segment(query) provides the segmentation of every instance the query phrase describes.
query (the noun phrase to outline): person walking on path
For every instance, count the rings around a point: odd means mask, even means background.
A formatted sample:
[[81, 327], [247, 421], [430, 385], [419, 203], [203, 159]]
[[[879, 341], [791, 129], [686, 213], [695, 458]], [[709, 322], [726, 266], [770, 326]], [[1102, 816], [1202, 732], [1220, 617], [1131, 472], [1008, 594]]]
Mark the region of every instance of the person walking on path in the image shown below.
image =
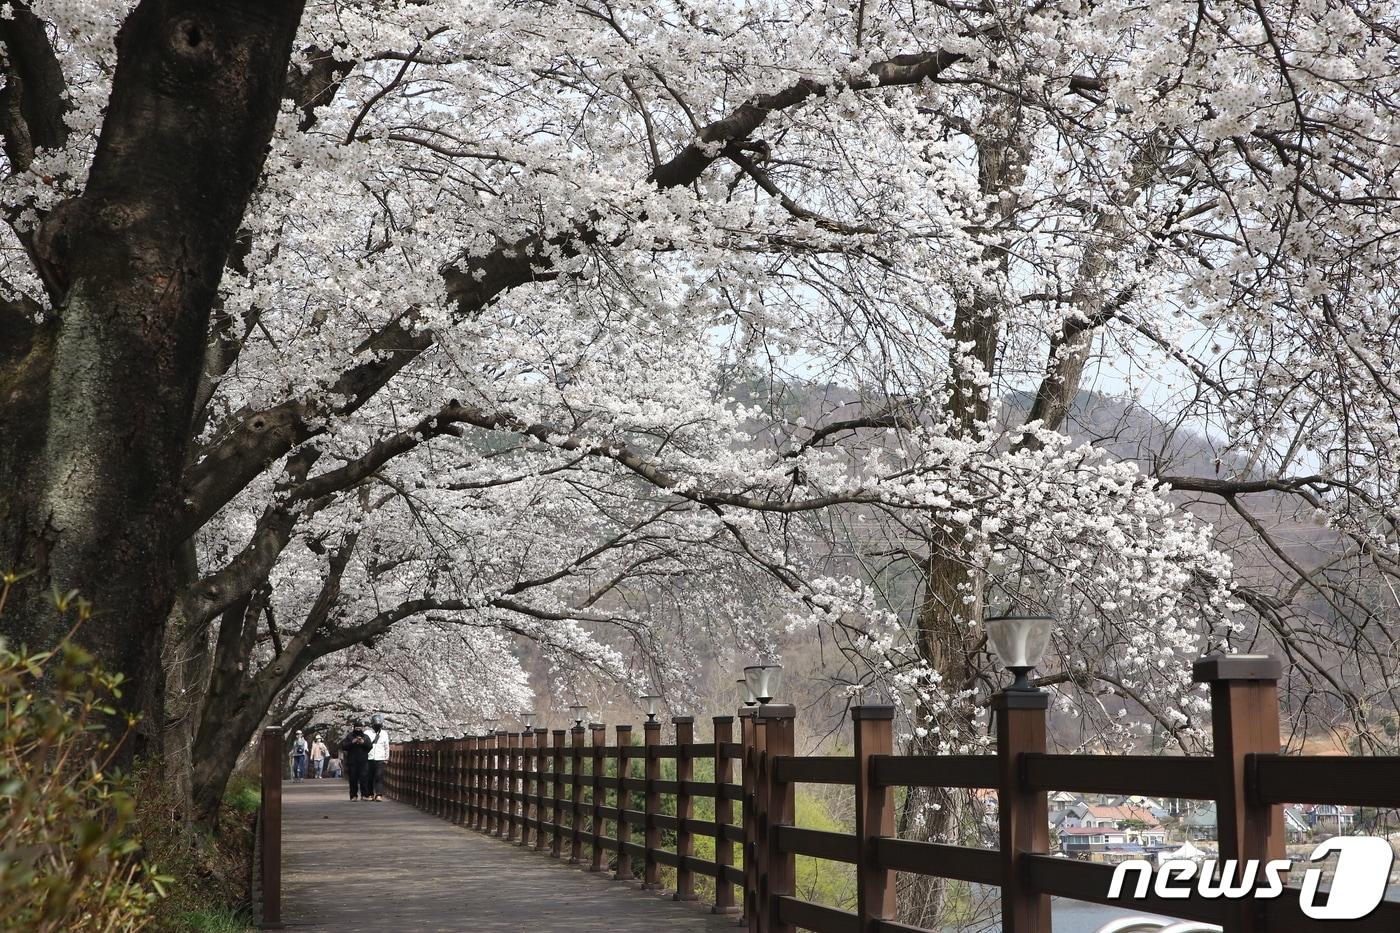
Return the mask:
[[363, 729], [363, 724], [355, 720], [350, 731], [342, 741], [340, 748], [349, 783], [349, 800], [370, 799], [371, 792], [369, 780], [368, 758], [372, 741]]
[[382, 715], [374, 714], [372, 718], [372, 744], [368, 755], [369, 775], [369, 787], [372, 788], [373, 800], [380, 802], [383, 798], [384, 775], [389, 755], [389, 736]]
[[308, 744], [301, 730], [297, 730], [289, 752], [289, 757], [291, 761], [293, 782], [300, 782], [305, 776], [308, 751]]
[[320, 779], [324, 777], [326, 762], [329, 757], [329, 751], [321, 735], [317, 734], [310, 749], [312, 772], [315, 778]]

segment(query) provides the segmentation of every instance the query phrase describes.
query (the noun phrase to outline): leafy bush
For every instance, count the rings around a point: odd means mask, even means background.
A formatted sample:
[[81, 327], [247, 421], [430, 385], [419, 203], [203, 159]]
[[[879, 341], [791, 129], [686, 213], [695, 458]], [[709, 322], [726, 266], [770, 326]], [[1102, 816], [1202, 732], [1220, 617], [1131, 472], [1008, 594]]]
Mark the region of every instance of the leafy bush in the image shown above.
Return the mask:
[[[139, 858], [139, 845], [129, 832], [135, 806], [128, 779], [109, 770], [125, 734], [114, 739], [103, 722], [116, 715], [111, 702], [120, 696], [122, 676], [103, 671], [89, 654], [67, 640], [50, 652], [18, 653], [0, 641], [0, 702], [3, 706], [3, 726], [0, 730], [0, 929], [20, 929], [37, 933], [80, 930], [133, 931], [146, 927], [168, 880]], [[57, 612], [74, 616], [75, 628], [88, 620], [90, 609], [71, 594], [55, 598]], [[17, 576], [8, 573], [0, 579], [0, 612]]]

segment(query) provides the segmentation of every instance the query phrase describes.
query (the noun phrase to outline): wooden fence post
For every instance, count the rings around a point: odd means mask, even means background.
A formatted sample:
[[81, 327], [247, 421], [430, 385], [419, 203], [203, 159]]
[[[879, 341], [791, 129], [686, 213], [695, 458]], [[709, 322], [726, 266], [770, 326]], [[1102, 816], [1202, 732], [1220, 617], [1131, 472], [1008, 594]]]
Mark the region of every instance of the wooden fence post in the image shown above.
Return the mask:
[[464, 827], [469, 826], [470, 796], [470, 757], [471, 737], [464, 733], [458, 743], [457, 760], [458, 806], [455, 824]]
[[733, 716], [715, 716], [713, 720], [713, 732], [715, 745], [714, 762], [715, 800], [714, 809], [717, 832], [715, 843], [716, 888], [715, 901], [712, 912], [719, 914], [735, 913], [738, 909], [735, 904], [733, 885], [726, 879], [726, 869], [733, 865], [733, 842], [723, 837], [724, 830], [733, 820], [733, 801], [724, 797], [724, 785], [732, 782], [733, 776], [733, 757], [724, 747], [733, 742]]
[[421, 741], [413, 740], [410, 745], [411, 787], [410, 804], [416, 808], [421, 808], [423, 791], [422, 784], [423, 779], [422, 770], [422, 754]]
[[466, 771], [465, 781], [466, 787], [466, 808], [463, 825], [469, 828], [476, 828], [478, 812], [477, 787], [477, 777], [478, 773], [476, 756], [479, 740], [477, 736], [468, 736], [465, 741], [466, 747], [465, 753]]
[[676, 836], [676, 849], [678, 860], [676, 890], [673, 898], [678, 901], [692, 901], [696, 899], [693, 869], [688, 866], [688, 859], [694, 855], [693, 834], [690, 823], [694, 816], [693, 798], [689, 786], [694, 779], [693, 751], [694, 735], [694, 718], [689, 716], [673, 717], [677, 750], [676, 761], [676, 814], [678, 825]]
[[428, 815], [435, 815], [435, 799], [436, 743], [432, 740], [424, 739], [422, 743], [423, 759], [423, 781], [422, 808]]
[[487, 736], [478, 736], [473, 739], [472, 750], [472, 786], [473, 812], [471, 824], [472, 828], [478, 831], [483, 831], [485, 824], [485, 749], [487, 742]]
[[534, 850], [543, 852], [547, 841], [546, 827], [547, 819], [546, 795], [548, 790], [548, 775], [547, 768], [549, 752], [549, 730], [543, 727], [535, 729], [536, 760], [536, 791], [535, 798], [537, 823]]
[[854, 755], [856, 767], [855, 802], [855, 825], [858, 850], [856, 867], [857, 881], [857, 909], [860, 933], [877, 933], [881, 920], [894, 920], [896, 915], [894, 872], [879, 867], [875, 846], [877, 837], [895, 835], [893, 788], [875, 786], [873, 782], [873, 757], [879, 755], [892, 755], [894, 707], [886, 705], [858, 705], [851, 710], [854, 723]]
[[602, 843], [604, 822], [602, 814], [606, 793], [603, 783], [606, 772], [606, 727], [604, 723], [590, 723], [592, 752], [591, 797], [591, 847], [589, 872], [599, 872], [605, 869], [605, 851]]
[[499, 730], [495, 753], [496, 773], [496, 837], [504, 838], [507, 830], [508, 792], [509, 788], [507, 779], [510, 739], [509, 730]]
[[552, 801], [553, 831], [551, 838], [550, 855], [554, 858], [560, 858], [562, 854], [563, 828], [564, 770], [564, 752], [566, 729], [555, 729], [553, 733], [553, 797]]
[[[1219, 860], [1267, 860], [1285, 857], [1281, 807], [1253, 802], [1249, 789], [1249, 755], [1262, 753], [1277, 754], [1280, 749], [1277, 683], [1282, 674], [1279, 660], [1265, 655], [1217, 655], [1198, 660], [1193, 666], [1193, 681], [1210, 684], [1215, 759], [1219, 786], [1216, 797]], [[1226, 933], [1257, 933], [1265, 928], [1254, 898], [1226, 900], [1222, 927]]]
[[582, 818], [583, 812], [582, 803], [583, 785], [582, 770], [584, 738], [586, 730], [580, 723], [571, 728], [571, 827], [570, 864], [579, 864], [582, 859], [583, 838], [582, 829]]
[[489, 806], [487, 831], [490, 835], [499, 836], [501, 831], [500, 782], [500, 758], [504, 732], [496, 729], [492, 734], [488, 751]]
[[481, 817], [480, 796], [480, 757], [482, 742], [481, 736], [469, 736], [467, 740], [466, 760], [467, 810], [464, 824], [467, 828], [478, 829]]
[[993, 696], [993, 707], [997, 720], [998, 810], [1002, 872], [1002, 933], [1050, 933], [1050, 897], [1030, 890], [1026, 884], [1026, 855], [1047, 854], [1049, 850], [1047, 795], [1027, 787], [1023, 779], [1022, 760], [1026, 753], [1044, 753], [1046, 746], [1046, 716], [1049, 694], [1041, 690], [1004, 690]]
[[617, 758], [617, 777], [618, 787], [616, 795], [617, 811], [616, 829], [617, 847], [617, 866], [614, 876], [615, 880], [625, 881], [632, 880], [631, 857], [625, 850], [630, 841], [631, 829], [626, 813], [631, 801], [631, 793], [625, 784], [629, 776], [631, 755], [631, 725], [617, 725], [616, 730]]
[[430, 745], [432, 757], [433, 771], [432, 791], [433, 795], [431, 810], [432, 815], [441, 818], [445, 813], [446, 799], [445, 786], [446, 760], [445, 762], [446, 744], [444, 740], [439, 739], [432, 741]]
[[760, 895], [764, 903], [765, 933], [795, 933], [796, 927], [779, 919], [779, 897], [794, 896], [796, 885], [796, 854], [782, 851], [778, 843], [778, 827], [795, 824], [795, 784], [778, 779], [777, 763], [780, 758], [792, 758], [795, 754], [795, 706], [771, 703], [759, 707], [758, 719], [765, 727], [762, 731], [764, 753], [760, 760], [759, 784], [765, 788], [765, 800], [760, 816], [760, 838], [766, 838], [767, 843], [760, 867]]
[[535, 731], [527, 727], [522, 734], [520, 762], [521, 777], [520, 784], [520, 793], [521, 825], [519, 842], [520, 846], [528, 848], [531, 844], [531, 822], [532, 784], [535, 768]]
[[438, 743], [438, 781], [440, 785], [438, 789], [438, 819], [443, 820], [451, 820], [455, 785], [452, 775], [452, 738], [439, 738]]
[[265, 928], [281, 928], [281, 904], [282, 776], [284, 764], [284, 729], [280, 726], [269, 726], [263, 730], [261, 745], [261, 771], [260, 775], [261, 807], [259, 828], [261, 853], [260, 880], [261, 908], [260, 927]]
[[505, 799], [508, 812], [505, 842], [516, 842], [517, 824], [517, 789], [519, 785], [516, 777], [517, 767], [523, 740], [523, 733], [509, 733], [506, 766], [506, 783], [507, 791]]
[[756, 776], [759, 728], [754, 707], [740, 710], [742, 757], [740, 766], [742, 787], [741, 818], [743, 833], [742, 856], [744, 881], [742, 893], [742, 911], [749, 933], [759, 933], [759, 920], [757, 906], [758, 876], [758, 839], [756, 828], [758, 817], [758, 790]]
[[645, 786], [643, 802], [644, 819], [643, 824], [644, 851], [643, 860], [643, 882], [641, 887], [645, 890], [660, 888], [660, 865], [654, 853], [660, 848], [661, 831], [654, 821], [660, 810], [660, 792], [655, 788], [660, 778], [660, 760], [655, 748], [660, 745], [662, 723], [650, 718], [644, 724], [644, 782]]
[[446, 818], [455, 825], [460, 825], [463, 809], [461, 752], [465, 739], [454, 738], [446, 740], [448, 758], [448, 786], [447, 790], [448, 804]]
[[435, 765], [436, 743], [431, 740], [425, 739], [422, 743], [423, 773], [421, 810], [430, 815], [434, 815], [435, 799]]

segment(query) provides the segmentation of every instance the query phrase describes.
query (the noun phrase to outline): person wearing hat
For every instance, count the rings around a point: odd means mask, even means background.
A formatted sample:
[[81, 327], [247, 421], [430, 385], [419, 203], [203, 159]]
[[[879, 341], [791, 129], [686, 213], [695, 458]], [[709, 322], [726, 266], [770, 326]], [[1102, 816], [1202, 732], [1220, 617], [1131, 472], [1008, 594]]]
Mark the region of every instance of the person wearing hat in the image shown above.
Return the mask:
[[372, 741], [368, 756], [369, 773], [367, 783], [367, 789], [372, 789], [373, 800], [380, 802], [383, 798], [383, 788], [385, 771], [389, 755], [389, 737], [382, 715], [375, 713], [371, 719], [372, 728], [371, 737]]
[[306, 765], [309, 747], [302, 730], [297, 730], [289, 751], [289, 757], [291, 761], [292, 778], [293, 782], [301, 782], [306, 772]]
[[372, 741], [363, 728], [363, 723], [357, 719], [352, 723], [351, 730], [342, 741], [340, 746], [341, 756], [348, 779], [350, 800], [370, 799], [371, 791], [368, 779], [368, 758]]
[[310, 748], [311, 774], [318, 779], [323, 778], [327, 760], [330, 756], [329, 751], [323, 740], [322, 735], [316, 734]]

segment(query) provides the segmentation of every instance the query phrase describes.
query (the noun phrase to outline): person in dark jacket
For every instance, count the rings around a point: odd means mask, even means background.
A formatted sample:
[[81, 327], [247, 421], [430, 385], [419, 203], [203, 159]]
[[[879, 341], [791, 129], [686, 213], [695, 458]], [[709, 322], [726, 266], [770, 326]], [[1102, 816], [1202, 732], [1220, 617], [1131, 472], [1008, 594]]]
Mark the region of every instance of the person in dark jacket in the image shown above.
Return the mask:
[[357, 721], [352, 724], [351, 730], [340, 743], [341, 757], [344, 763], [349, 783], [349, 794], [352, 801], [361, 799], [370, 800], [372, 792], [369, 777], [368, 757], [373, 741], [363, 729], [363, 723]]

